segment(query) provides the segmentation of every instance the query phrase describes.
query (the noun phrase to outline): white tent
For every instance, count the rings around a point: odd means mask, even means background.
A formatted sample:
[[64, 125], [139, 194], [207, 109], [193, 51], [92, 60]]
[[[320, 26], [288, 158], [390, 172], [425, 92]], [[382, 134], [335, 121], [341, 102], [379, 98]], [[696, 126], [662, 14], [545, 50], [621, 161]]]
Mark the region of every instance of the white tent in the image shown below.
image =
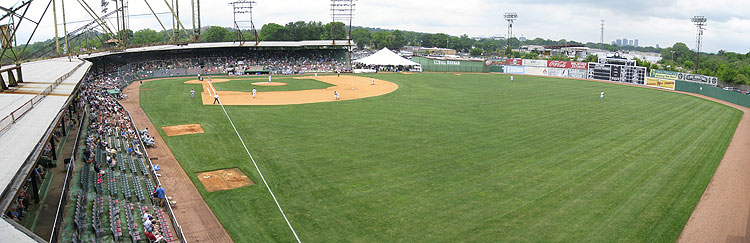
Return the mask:
[[379, 51], [367, 57], [363, 58], [353, 61], [355, 63], [359, 63], [367, 65], [386, 66], [420, 66], [420, 64], [409, 60], [402, 57], [398, 55], [386, 48], [384, 48]]

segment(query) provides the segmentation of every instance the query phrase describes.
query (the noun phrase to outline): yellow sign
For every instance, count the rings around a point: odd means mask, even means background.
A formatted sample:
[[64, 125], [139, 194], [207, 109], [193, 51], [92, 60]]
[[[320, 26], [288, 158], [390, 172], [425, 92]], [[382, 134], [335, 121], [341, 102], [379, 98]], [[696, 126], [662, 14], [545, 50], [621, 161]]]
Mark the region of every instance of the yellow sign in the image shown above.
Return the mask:
[[674, 80], [670, 80], [660, 79], [648, 77], [647, 79], [646, 77], [646, 86], [653, 87], [668, 89], [673, 90], [675, 89], [675, 82]]

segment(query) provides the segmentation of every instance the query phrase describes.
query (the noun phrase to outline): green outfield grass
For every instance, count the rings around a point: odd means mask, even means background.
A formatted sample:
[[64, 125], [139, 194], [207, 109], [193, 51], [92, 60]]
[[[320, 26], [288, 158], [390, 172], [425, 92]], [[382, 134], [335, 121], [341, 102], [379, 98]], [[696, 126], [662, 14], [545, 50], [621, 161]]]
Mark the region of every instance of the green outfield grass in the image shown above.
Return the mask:
[[243, 78], [238, 78], [230, 79], [233, 81], [225, 82], [213, 83], [214, 88], [219, 91], [236, 91], [251, 92], [254, 87], [258, 92], [273, 91], [292, 91], [297, 90], [320, 89], [324, 89], [333, 85], [326, 83], [311, 79], [280, 78], [279, 76], [272, 77], [272, 82], [280, 82], [287, 83], [287, 85], [281, 86], [268, 86], [252, 85], [252, 83], [259, 82], [267, 82], [267, 77], [258, 79], [256, 78], [251, 79]]
[[[513, 82], [503, 75], [401, 74], [375, 74], [375, 78], [396, 82], [400, 89], [387, 95], [359, 100], [283, 106], [227, 106], [227, 110], [303, 242], [506, 242], [510, 241], [623, 242], [675, 242], [725, 152], [742, 112], [727, 106], [683, 94], [598, 82], [517, 76]], [[180, 81], [160, 80], [142, 84], [154, 90], [141, 92], [142, 106], [156, 127], [194, 123], [203, 125], [204, 134], [168, 137], [159, 129], [172, 151], [216, 215], [236, 242], [293, 242], [293, 237], [220, 107], [202, 105], [200, 99], [191, 100], [184, 92], [201, 86], [184, 84]], [[195, 175], [199, 172], [239, 166], [258, 185], [225, 191], [207, 193]], [[598, 93], [603, 90], [607, 95], [601, 102]]]

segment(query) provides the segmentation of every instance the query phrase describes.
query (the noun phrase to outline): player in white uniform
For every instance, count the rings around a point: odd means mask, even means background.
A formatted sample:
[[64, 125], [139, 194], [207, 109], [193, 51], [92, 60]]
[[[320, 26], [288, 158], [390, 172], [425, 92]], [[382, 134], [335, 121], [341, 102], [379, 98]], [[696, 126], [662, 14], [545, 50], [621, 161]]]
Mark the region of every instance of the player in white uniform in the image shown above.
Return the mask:
[[215, 100], [214, 100], [213, 104], [216, 104], [218, 102], [221, 104], [219, 100], [219, 95], [217, 94], [215, 94], [214, 97]]
[[256, 97], [256, 92], [257, 92], [256, 88], [253, 88], [252, 93], [253, 99], [257, 98]]
[[268, 83], [271, 83], [272, 81], [272, 77], [270, 74], [268, 78]]
[[371, 85], [375, 85], [375, 82], [373, 77], [371, 77]]
[[334, 91], [334, 94], [335, 100], [339, 100], [339, 98], [340, 100], [339, 95], [337, 91]]
[[603, 100], [604, 95], [604, 91], [601, 91], [600, 96], [600, 100]]
[[510, 80], [513, 81], [514, 79], [514, 77], [512, 76], [510, 76]]
[[195, 92], [194, 88], [193, 90], [192, 88], [190, 92], [191, 98], [194, 98]]

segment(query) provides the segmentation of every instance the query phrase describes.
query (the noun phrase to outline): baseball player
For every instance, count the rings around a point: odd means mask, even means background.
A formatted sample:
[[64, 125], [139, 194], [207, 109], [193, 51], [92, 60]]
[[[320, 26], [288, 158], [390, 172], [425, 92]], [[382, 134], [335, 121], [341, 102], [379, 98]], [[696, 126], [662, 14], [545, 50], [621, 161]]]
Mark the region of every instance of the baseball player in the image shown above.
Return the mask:
[[514, 78], [511, 74], [510, 79], [512, 82], [514, 79]]
[[601, 91], [600, 96], [600, 100], [603, 100], [604, 95], [604, 91]]
[[219, 95], [217, 93], [214, 95], [214, 99], [215, 99], [213, 103], [214, 104], [216, 104], [218, 101], [220, 105], [221, 104], [219, 100]]
[[193, 98], [194, 98], [195, 93], [194, 89], [191, 88], [190, 94], [192, 99]]
[[272, 77], [270, 74], [268, 77], [268, 83], [271, 83], [272, 81]]
[[340, 100], [339, 95], [337, 91], [334, 91], [334, 94], [335, 100], [339, 100], [339, 98]]
[[257, 98], [256, 97], [256, 92], [257, 92], [256, 88], [253, 88], [252, 93], [253, 99]]
[[318, 77], [318, 73], [314, 73], [315, 78], [317, 78]]
[[371, 85], [375, 85], [375, 82], [373, 77], [371, 77]]

